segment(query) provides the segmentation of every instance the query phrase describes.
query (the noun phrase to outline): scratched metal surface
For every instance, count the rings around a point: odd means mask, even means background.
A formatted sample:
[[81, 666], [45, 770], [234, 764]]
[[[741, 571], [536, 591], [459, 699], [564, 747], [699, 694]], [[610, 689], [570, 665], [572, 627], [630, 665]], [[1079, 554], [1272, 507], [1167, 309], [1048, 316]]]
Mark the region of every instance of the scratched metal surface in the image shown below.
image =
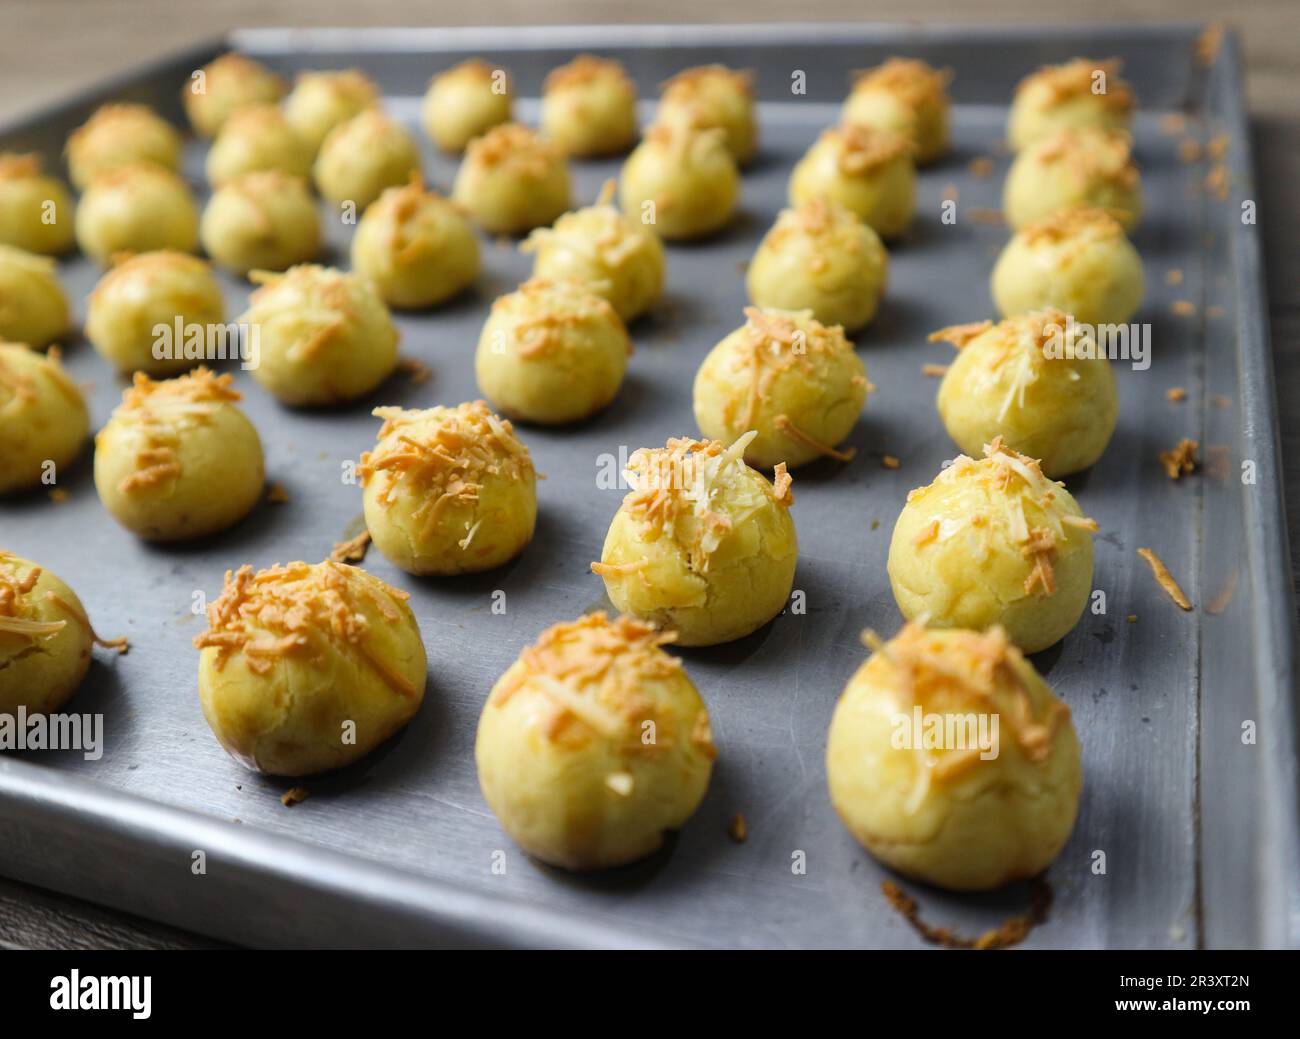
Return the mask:
[[[341, 466], [374, 442], [373, 405], [425, 406], [476, 398], [471, 357], [489, 302], [527, 276], [530, 262], [509, 243], [483, 239], [483, 276], [472, 295], [435, 314], [399, 317], [403, 352], [434, 369], [423, 385], [397, 375], [365, 403], [330, 413], [284, 410], [239, 371], [247, 412], [264, 436], [269, 478], [288, 489], [289, 504], [262, 507], [232, 532], [191, 546], [150, 547], [120, 530], [97, 503], [88, 454], [60, 481], [70, 500], [57, 506], [40, 495], [0, 504], [0, 545], [45, 564], [74, 584], [101, 633], [131, 636], [130, 655], [99, 657], [71, 709], [105, 713], [107, 750], [97, 763], [69, 753], [0, 758], [0, 869], [236, 940], [273, 944], [493, 943], [766, 946], [914, 946], [919, 940], [877, 893], [885, 872], [848, 837], [827, 800], [823, 757], [826, 728], [842, 685], [865, 656], [856, 636], [865, 626], [891, 633], [900, 622], [884, 569], [890, 531], [908, 489], [929, 481], [952, 454], [920, 365], [949, 360], [949, 347], [924, 340], [935, 327], [992, 316], [987, 275], [1008, 231], [972, 218], [971, 207], [997, 207], [1007, 160], [1000, 143], [1011, 85], [1039, 63], [1080, 53], [1123, 54], [1144, 105], [1136, 130], [1148, 209], [1135, 240], [1145, 263], [1154, 361], [1148, 372], [1119, 367], [1120, 419], [1114, 439], [1098, 466], [1069, 486], [1099, 525], [1095, 582], [1108, 604], [1035, 662], [1070, 706], [1084, 747], [1085, 791], [1073, 837], [1049, 873], [1056, 905], [1027, 945], [1192, 947], [1201, 939], [1197, 857], [1230, 854], [1197, 832], [1204, 495], [1235, 525], [1244, 523], [1239, 497], [1200, 480], [1167, 481], [1155, 455], [1202, 428], [1207, 345], [1202, 320], [1171, 315], [1174, 299], [1204, 300], [1206, 209], [1193, 184], [1205, 171], [1179, 161], [1159, 116], [1206, 100], [1192, 63], [1189, 28], [1049, 36], [1030, 30], [919, 34], [864, 27], [842, 32], [573, 30], [536, 33], [246, 33], [237, 42], [283, 71], [361, 65], [385, 87], [392, 112], [415, 124], [419, 91], [430, 74], [470, 51], [504, 62], [530, 97], [548, 68], [590, 47], [625, 59], [646, 97], [674, 69], [714, 58], [756, 69], [761, 99], [763, 153], [745, 176], [741, 215], [720, 239], [670, 248], [666, 301], [631, 330], [637, 349], [616, 404], [572, 430], [522, 430], [541, 472], [538, 536], [519, 559], [496, 573], [450, 581], [414, 580], [372, 551], [366, 567], [410, 592], [431, 663], [426, 703], [405, 732], [353, 769], [307, 782], [312, 798], [291, 810], [279, 803], [287, 783], [250, 774], [225, 755], [206, 728], [196, 700], [193, 593], [216, 594], [226, 567], [321, 557], [360, 526], [360, 490], [341, 481]], [[704, 806], [666, 851], [641, 865], [596, 877], [567, 875], [527, 860], [502, 833], [478, 792], [471, 748], [486, 691], [527, 641], [548, 624], [606, 604], [600, 580], [587, 572], [622, 493], [598, 484], [603, 458], [693, 432], [690, 383], [705, 352], [743, 319], [743, 265], [781, 206], [790, 166], [834, 117], [850, 71], [902, 50], [955, 68], [953, 151], [921, 175], [916, 223], [892, 252], [891, 284], [879, 319], [856, 339], [877, 391], [849, 441], [861, 451], [851, 465], [819, 464], [794, 475], [801, 551], [795, 586], [807, 594], [807, 615], [784, 615], [745, 641], [681, 654], [710, 708], [721, 753]], [[130, 93], [176, 114], [175, 98], [194, 54], [0, 137], [0, 146], [56, 146], [94, 103]], [[1026, 901], [1021, 888], [975, 898], [920, 892], [928, 917], [970, 931], [993, 925]], [[66, 363], [89, 388], [94, 428], [105, 422], [123, 387], [84, 340], [70, 343]], [[1253, 694], [1252, 647], [1230, 609], [1217, 637], [1242, 700]], [[1178, 612], [1133, 553], [1155, 547], [1199, 609]], [[81, 318], [97, 271], [76, 257], [59, 271]], [[575, 163], [576, 201], [592, 200], [617, 163]], [[448, 191], [456, 167], [425, 144], [428, 181]], [[346, 265], [349, 228], [329, 219], [329, 261]], [[190, 142], [185, 171], [203, 197], [202, 144]], [[940, 201], [951, 184], [960, 194], [957, 224], [940, 224]], [[732, 813], [746, 814], [750, 840], [737, 846], [726, 835]], [[248, 287], [225, 279], [230, 316], [241, 312]], [[193, 877], [186, 848], [209, 851], [208, 877]], [[789, 96], [790, 73], [808, 71], [808, 95]], [[71, 864], [51, 848], [102, 849]], [[1235, 731], [1242, 713], [1228, 710], [1214, 739]], [[989, 155], [993, 176], [976, 177], [968, 163]], [[1237, 395], [1229, 365], [1216, 392]], [[1249, 603], [1252, 577], [1246, 568], [1237, 598]], [[1188, 389], [1186, 403], [1165, 402], [1172, 386]], [[504, 616], [489, 608], [496, 590], [506, 593]], [[1251, 847], [1234, 849], [1243, 871], [1253, 860]], [[883, 452], [902, 459], [897, 472], [880, 465]]]

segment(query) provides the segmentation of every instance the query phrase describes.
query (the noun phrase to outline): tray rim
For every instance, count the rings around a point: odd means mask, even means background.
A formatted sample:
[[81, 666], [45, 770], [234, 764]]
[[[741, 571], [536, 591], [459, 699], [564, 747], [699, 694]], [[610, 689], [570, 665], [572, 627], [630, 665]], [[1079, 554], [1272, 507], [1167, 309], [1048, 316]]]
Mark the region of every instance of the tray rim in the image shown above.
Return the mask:
[[[433, 943], [449, 947], [673, 947], [681, 942], [647, 931], [600, 923], [509, 896], [494, 896], [289, 837], [262, 831], [57, 772], [53, 767], [0, 757], [0, 874], [234, 942], [282, 945], [388, 946]], [[1295, 615], [1282, 481], [1282, 458], [1259, 227], [1235, 223], [1233, 232], [1239, 399], [1251, 405], [1239, 434], [1243, 450], [1253, 450], [1264, 494], [1245, 495], [1243, 508], [1252, 587], [1251, 606], [1257, 701], [1275, 705], [1289, 724], [1274, 727], [1270, 757], [1260, 778], [1265, 792], [1263, 813], [1275, 834], [1272, 857], [1262, 863], [1256, 931], [1267, 945], [1295, 945], [1300, 938], [1300, 917], [1286, 884], [1300, 864], [1300, 825], [1295, 816], [1298, 771], [1295, 701]], [[1132, 24], [924, 24], [865, 22], [376, 28], [243, 28], [156, 57], [0, 124], [0, 134], [8, 135], [122, 92], [188, 60], [200, 63], [228, 48], [267, 53], [327, 51], [335, 45], [366, 53], [404, 50], [460, 51], [508, 41], [511, 50], [600, 46], [648, 47], [860, 40], [872, 43], [988, 38], [1037, 40], [1076, 29], [1100, 38], [1193, 41], [1207, 26], [1183, 21]], [[199, 848], [227, 868], [204, 879], [215, 898], [152, 900], [116, 882]], [[1255, 182], [1239, 35], [1228, 27], [1219, 56], [1229, 83], [1223, 121], [1234, 138], [1244, 142], [1238, 169], [1248, 184]], [[264, 919], [227, 912], [225, 902], [247, 896], [254, 885], [273, 902], [278, 894], [295, 911], [271, 934]], [[88, 885], [85, 876], [66, 865], [75, 855], [109, 863]], [[1197, 864], [1209, 842], [1197, 814]], [[1198, 919], [1206, 919], [1203, 886], [1198, 882]], [[1199, 796], [1205, 759], [1202, 750], [1195, 778]], [[1268, 913], [1267, 904], [1288, 908], [1285, 913]], [[22, 853], [39, 848], [43, 862]], [[1218, 937], [1207, 929], [1200, 944]]]

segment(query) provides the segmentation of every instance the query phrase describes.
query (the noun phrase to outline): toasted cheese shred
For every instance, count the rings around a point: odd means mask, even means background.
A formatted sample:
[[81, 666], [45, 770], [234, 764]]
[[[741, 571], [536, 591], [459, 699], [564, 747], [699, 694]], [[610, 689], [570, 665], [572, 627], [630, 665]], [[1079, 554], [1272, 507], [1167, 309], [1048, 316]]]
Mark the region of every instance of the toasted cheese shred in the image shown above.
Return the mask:
[[1174, 602], [1183, 610], [1189, 611], [1193, 608], [1191, 603], [1162, 560], [1150, 548], [1138, 548], [1136, 553], [1147, 562], [1156, 580]]
[[856, 448], [851, 447], [846, 450], [839, 450], [817, 439], [800, 428], [786, 415], [782, 414], [775, 417], [773, 424], [777, 430], [812, 448], [821, 454], [839, 461], [846, 462], [850, 461], [856, 454]]
[[1175, 449], [1161, 452], [1159, 456], [1159, 460], [1169, 478], [1175, 480], [1195, 472], [1199, 465], [1197, 453], [1199, 448], [1199, 443], [1195, 440], [1183, 437]]
[[397, 605], [408, 598], [408, 594], [339, 562], [328, 560], [312, 566], [300, 561], [255, 572], [250, 564], [226, 573], [222, 594], [207, 607], [208, 629], [193, 639], [196, 649], [216, 649], [215, 667], [221, 671], [232, 654], [239, 653], [253, 674], [266, 675], [281, 658], [310, 654], [321, 641], [359, 654], [398, 695], [413, 696], [416, 689], [370, 646], [372, 619], [363, 609], [363, 601], [372, 607], [381, 623], [396, 624], [403, 618]]
[[[580, 738], [591, 733], [617, 742], [628, 753], [653, 753], [672, 744], [678, 721], [645, 690], [646, 686], [680, 674], [681, 662], [661, 650], [676, 635], [657, 631], [652, 625], [624, 615], [611, 622], [602, 610], [571, 622], [557, 624], [544, 631], [535, 643], [522, 651], [519, 660], [493, 691], [488, 704], [499, 707], [526, 689], [542, 696], [550, 705], [550, 713], [543, 718], [542, 733], [549, 740]], [[702, 710], [694, 720], [690, 735], [690, 742], [711, 758], [715, 753], [706, 712]], [[642, 726], [653, 722], [654, 740], [642, 741]]]

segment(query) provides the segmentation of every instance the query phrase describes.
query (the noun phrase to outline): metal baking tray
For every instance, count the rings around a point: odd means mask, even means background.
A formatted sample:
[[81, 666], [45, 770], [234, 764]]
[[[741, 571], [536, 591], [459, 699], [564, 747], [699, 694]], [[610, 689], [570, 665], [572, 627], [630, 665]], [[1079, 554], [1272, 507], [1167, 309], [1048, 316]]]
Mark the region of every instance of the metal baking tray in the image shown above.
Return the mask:
[[[232, 45], [283, 71], [360, 66], [383, 86], [392, 111], [412, 123], [429, 75], [470, 54], [509, 67], [522, 96], [535, 98], [546, 71], [584, 50], [622, 59], [646, 98], [676, 69], [712, 60], [754, 70], [762, 120], [762, 154], [745, 175], [742, 214], [719, 240], [670, 248], [666, 301], [631, 331], [637, 348], [623, 392], [604, 414], [574, 429], [523, 431], [545, 480], [536, 540], [515, 563], [487, 575], [444, 581], [410, 579], [373, 551], [366, 566], [409, 591], [428, 649], [431, 682], [423, 710], [401, 735], [355, 768], [307, 781], [311, 799], [287, 809], [278, 797], [290, 784], [250, 774], [225, 755], [203, 723], [196, 694], [194, 591], [216, 594], [226, 567], [321, 557], [360, 526], [360, 491], [341, 482], [341, 465], [374, 442], [373, 404], [424, 406], [476, 398], [471, 356], [489, 302], [525, 278], [531, 263], [509, 243], [484, 239], [484, 274], [472, 296], [434, 314], [399, 317], [405, 353], [433, 367], [430, 382], [395, 377], [369, 401], [339, 412], [286, 411], [237, 371], [268, 452], [268, 479], [284, 484], [292, 501], [263, 507], [233, 531], [199, 544], [165, 547], [139, 543], [104, 514], [93, 489], [89, 453], [65, 476], [65, 504], [37, 495], [0, 504], [0, 545], [46, 564], [76, 587], [102, 633], [131, 636], [129, 656], [99, 656], [71, 709], [105, 714], [106, 753], [93, 763], [72, 752], [0, 756], [0, 872], [235, 942], [268, 945], [417, 945], [855, 947], [921, 943], [878, 893], [886, 872], [852, 841], [828, 804], [823, 759], [826, 728], [842, 685], [864, 657], [858, 632], [900, 625], [884, 569], [890, 530], [908, 489], [928, 482], [955, 451], [937, 418], [922, 363], [948, 361], [949, 348], [925, 342], [931, 329], [992, 316], [987, 277], [1007, 229], [977, 219], [976, 207], [998, 207], [1007, 157], [1000, 143], [1013, 86], [1034, 67], [1080, 54], [1121, 57], [1143, 105], [1135, 134], [1149, 208], [1135, 239], [1146, 265], [1154, 360], [1148, 372], [1119, 368], [1120, 425], [1102, 461], [1069, 485], [1100, 526], [1095, 577], [1109, 604], [1035, 661], [1072, 708], [1084, 748], [1085, 790], [1074, 835], [1049, 874], [1056, 901], [1027, 946], [1154, 947], [1293, 945], [1300, 931], [1292, 607], [1258, 230], [1239, 215], [1254, 188], [1238, 46], [1229, 33], [1208, 68], [1196, 58], [1202, 27], [936, 28], [854, 25], [250, 32], [168, 59], [0, 131], [0, 148], [41, 150], [56, 165], [65, 135], [103, 101], [140, 98], [180, 121], [178, 94], [190, 70]], [[606, 603], [600, 581], [588, 572], [622, 492], [597, 483], [605, 458], [694, 431], [689, 389], [706, 350], [743, 319], [743, 265], [782, 204], [790, 166], [836, 114], [852, 73], [897, 52], [955, 70], [952, 154], [921, 174], [916, 225], [895, 248], [887, 302], [857, 345], [878, 388], [851, 438], [858, 458], [796, 473], [794, 513], [802, 547], [796, 581], [809, 606], [734, 644], [681, 654], [710, 707], [721, 753], [705, 804], [669, 847], [646, 863], [598, 876], [573, 876], [530, 862], [504, 835], [478, 793], [472, 751], [476, 720], [491, 683], [544, 626]], [[990, 927], [1026, 904], [1023, 887], [974, 898], [918, 890], [927, 917], [967, 931]], [[1179, 112], [1202, 138], [1224, 137], [1231, 188], [1225, 201], [1201, 189], [1207, 166], [1183, 162], [1162, 118]], [[65, 351], [75, 377], [90, 384], [94, 426], [105, 422], [123, 387], [83, 340]], [[1185, 435], [1200, 440], [1209, 465], [1196, 478], [1168, 481], [1155, 456]], [[1175, 609], [1134, 552], [1154, 547], [1197, 605], [1191, 614]], [[74, 257], [60, 267], [80, 315], [98, 272]], [[576, 163], [576, 201], [591, 201], [617, 162]], [[447, 191], [455, 165], [426, 147], [427, 179]], [[347, 229], [333, 221], [328, 261], [346, 264]], [[190, 143], [185, 171], [202, 193], [202, 145]], [[736, 811], [748, 818], [749, 841], [732, 843], [726, 825]], [[941, 224], [941, 199], [957, 188], [959, 222]], [[248, 287], [226, 280], [231, 317], [241, 311]], [[970, 170], [978, 155], [995, 159], [991, 177]], [[806, 72], [807, 95], [791, 95], [794, 71]], [[1195, 303], [1195, 316], [1173, 314], [1175, 298]], [[494, 590], [506, 592], [506, 614], [490, 610]], [[206, 852], [206, 874], [191, 871], [195, 850]], [[1174, 385], [1189, 391], [1181, 405], [1164, 399]], [[1245, 720], [1256, 723], [1257, 742], [1242, 743]]]

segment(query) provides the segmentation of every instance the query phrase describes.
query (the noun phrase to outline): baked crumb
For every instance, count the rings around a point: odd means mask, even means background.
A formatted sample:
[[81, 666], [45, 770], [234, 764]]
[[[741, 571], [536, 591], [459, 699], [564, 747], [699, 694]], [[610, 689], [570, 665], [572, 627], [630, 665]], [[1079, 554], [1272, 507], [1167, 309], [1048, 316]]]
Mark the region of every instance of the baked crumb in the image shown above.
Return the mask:
[[892, 881], [883, 881], [881, 885], [882, 892], [892, 908], [902, 916], [924, 940], [945, 948], [983, 950], [1008, 948], [1021, 942], [1034, 928], [1045, 921], [1052, 902], [1051, 890], [1046, 881], [1039, 877], [1030, 881], [1030, 908], [1024, 913], [1010, 917], [1000, 925], [973, 938], [963, 936], [947, 928], [933, 926], [921, 919], [917, 902]]
[[901, 464], [900, 460], [896, 457], [891, 455], [886, 454], [881, 457], [882, 465], [887, 469], [896, 470], [900, 468]]
[[273, 482], [268, 489], [266, 499], [269, 504], [288, 504], [291, 500], [290, 495], [285, 487], [281, 483]]
[[54, 488], [49, 491], [49, 499], [56, 504], [61, 504], [66, 503], [69, 499], [69, 493], [65, 489], [59, 488]]
[[1188, 137], [1180, 141], [1177, 150], [1177, 154], [1180, 161], [1189, 164], [1195, 163], [1201, 159], [1204, 151], [1199, 141], [1192, 137]]
[[968, 166], [968, 169], [971, 175], [982, 179], [988, 177], [993, 173], [995, 167], [992, 159], [985, 156], [980, 156], [971, 160]]
[[1184, 437], [1174, 449], [1162, 452], [1158, 455], [1160, 461], [1170, 479], [1176, 480], [1195, 471], [1198, 466], [1197, 452], [1199, 445], [1197, 441]]
[[1195, 47], [1195, 51], [1197, 59], [1201, 65], [1207, 67], [1213, 65], [1217, 58], [1222, 43], [1224, 32], [1224, 25], [1220, 22], [1216, 22], [1207, 26], [1198, 37]]
[[748, 834], [747, 822], [743, 813], [736, 812], [731, 818], [728, 827], [728, 834], [735, 843], [743, 843], [747, 840]]
[[965, 210], [967, 215], [974, 223], [988, 225], [1000, 225], [1005, 223], [1005, 218], [1002, 210], [988, 207], [970, 207]]
[[1186, 128], [1187, 120], [1183, 113], [1167, 113], [1159, 119], [1159, 131], [1166, 136], [1174, 137], [1182, 135]]
[[941, 377], [945, 375], [949, 367], [948, 365], [930, 363], [922, 364], [922, 374], [927, 377]]
[[426, 382], [432, 377], [433, 371], [431, 367], [416, 358], [408, 357], [400, 357], [396, 366], [398, 372], [407, 375], [412, 383], [417, 385]]
[[369, 530], [364, 530], [353, 538], [334, 544], [329, 557], [332, 561], [340, 563], [358, 564], [364, 561], [371, 542], [371, 536]]
[[307, 788], [300, 786], [295, 786], [284, 792], [281, 797], [282, 804], [286, 807], [291, 807], [304, 801], [310, 796], [310, 792]]
[[1175, 300], [1171, 306], [1171, 312], [1177, 316], [1193, 316], [1196, 312], [1196, 305], [1187, 300]]
[[1180, 386], [1168, 388], [1165, 395], [1167, 400], [1171, 402], [1177, 403], [1185, 401], [1188, 395], [1186, 389]]
[[1184, 280], [1184, 273], [1181, 269], [1175, 268], [1166, 272], [1165, 277], [1165, 284], [1172, 286], [1176, 286], [1182, 284]]
[[1192, 605], [1161, 559], [1150, 548], [1139, 548], [1136, 553], [1148, 563], [1157, 581], [1170, 597], [1181, 609], [1188, 611], [1192, 610]]
[[1227, 166], [1220, 163], [1211, 167], [1205, 179], [1204, 185], [1207, 191], [1220, 201], [1227, 200], [1229, 193], [1229, 176]]

